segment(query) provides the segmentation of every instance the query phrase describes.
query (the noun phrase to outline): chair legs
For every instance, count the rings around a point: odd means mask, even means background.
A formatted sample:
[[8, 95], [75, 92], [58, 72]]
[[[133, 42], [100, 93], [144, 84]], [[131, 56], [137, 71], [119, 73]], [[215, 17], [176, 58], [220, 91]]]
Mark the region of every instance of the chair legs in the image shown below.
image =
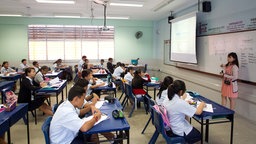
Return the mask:
[[149, 144], [155, 144], [156, 141], [159, 135], [159, 133], [156, 129], [152, 137], [149, 142]]
[[136, 104], [137, 103], [134, 103], [128, 117], [130, 118], [132, 115], [132, 114], [134, 111]]
[[152, 119], [152, 117], [150, 116], [144, 128], [141, 133], [144, 134], [145, 131], [149, 123]]
[[[31, 113], [32, 115], [35, 119], [35, 123], [37, 126], [37, 117], [36, 110], [32, 110]], [[33, 111], [34, 111], [34, 112], [33, 113]]]

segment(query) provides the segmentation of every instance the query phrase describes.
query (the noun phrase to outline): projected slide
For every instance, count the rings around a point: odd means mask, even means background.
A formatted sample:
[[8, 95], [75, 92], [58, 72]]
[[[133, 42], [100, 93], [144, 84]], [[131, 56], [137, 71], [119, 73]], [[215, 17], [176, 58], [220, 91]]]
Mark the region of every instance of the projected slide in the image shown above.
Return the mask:
[[191, 18], [191, 16], [183, 18], [184, 19], [178, 20], [174, 19], [174, 21], [172, 21], [171, 40], [171, 57], [170, 57], [172, 61], [186, 62], [191, 63], [197, 63], [196, 54], [196, 14], [194, 14]]

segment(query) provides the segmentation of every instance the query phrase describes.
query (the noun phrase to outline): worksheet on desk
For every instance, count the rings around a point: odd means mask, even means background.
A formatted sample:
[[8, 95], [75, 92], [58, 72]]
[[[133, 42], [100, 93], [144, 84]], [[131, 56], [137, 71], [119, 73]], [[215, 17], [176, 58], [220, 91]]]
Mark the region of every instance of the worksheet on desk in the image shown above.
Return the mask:
[[[103, 121], [108, 119], [108, 116], [104, 114], [102, 114], [100, 119], [94, 124], [94, 126], [98, 124]], [[88, 117], [84, 117], [83, 120], [86, 122], [92, 119], [93, 117], [93, 115], [92, 115]]]
[[[203, 110], [204, 111], [213, 113], [213, 109], [212, 104], [207, 104], [206, 102], [206, 105]], [[199, 100], [197, 103], [197, 108], [199, 106], [201, 102]]]
[[99, 109], [100, 109], [105, 102], [103, 99], [103, 101], [99, 100], [101, 101], [97, 101], [97, 103], [95, 105], [96, 108]]

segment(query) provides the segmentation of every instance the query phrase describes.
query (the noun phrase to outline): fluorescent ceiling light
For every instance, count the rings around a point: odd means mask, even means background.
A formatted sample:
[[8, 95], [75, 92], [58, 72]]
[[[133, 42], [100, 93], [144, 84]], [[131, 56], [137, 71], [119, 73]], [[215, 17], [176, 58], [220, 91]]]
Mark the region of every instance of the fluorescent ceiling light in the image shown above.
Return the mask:
[[105, 18], [110, 19], [129, 19], [129, 17], [115, 17], [109, 16], [108, 18], [108, 16]]
[[143, 4], [135, 4], [121, 3], [110, 3], [110, 6], [120, 6], [133, 7], [143, 7]]
[[[129, 17], [127, 16], [119, 16], [121, 17], [117, 16], [107, 16], [106, 19], [129, 19]], [[104, 19], [104, 17], [93, 17], [96, 19]], [[90, 17], [84, 17], [87, 18], [92, 18]]]
[[35, 0], [39, 3], [49, 3], [62, 4], [73, 4], [76, 2], [73, 0]]
[[23, 15], [19, 14], [0, 14], [0, 16], [8, 16], [19, 17]]
[[80, 18], [82, 16], [76, 15], [54, 15], [54, 17], [61, 18]]

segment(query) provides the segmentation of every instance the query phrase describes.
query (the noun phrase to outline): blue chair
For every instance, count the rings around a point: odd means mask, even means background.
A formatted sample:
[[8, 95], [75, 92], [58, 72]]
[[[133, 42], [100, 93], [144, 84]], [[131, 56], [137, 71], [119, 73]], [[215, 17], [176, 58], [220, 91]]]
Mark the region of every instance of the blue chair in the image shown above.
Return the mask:
[[145, 131], [149, 123], [153, 118], [153, 116], [152, 107], [156, 104], [154, 100], [147, 96], [146, 97], [147, 101], [149, 105], [149, 107], [148, 111], [150, 114], [150, 116], [146, 124], [141, 133], [144, 134]]
[[48, 117], [47, 118], [44, 122], [41, 128], [43, 132], [45, 138], [45, 142], [46, 144], [50, 144], [50, 140], [49, 133], [50, 125], [52, 118], [52, 116]]
[[185, 144], [185, 139], [182, 137], [176, 136], [170, 137], [166, 134], [163, 121], [161, 114], [154, 109], [154, 107], [151, 107], [153, 114], [153, 123], [156, 129], [154, 133], [149, 142], [149, 144], [155, 144], [156, 141], [159, 135], [159, 134], [163, 134], [162, 135], [165, 140], [167, 144], [174, 144], [178, 143], [181, 144]]
[[[133, 112], [134, 112], [135, 106], [136, 108], [137, 103], [144, 102], [144, 98], [143, 97], [139, 98], [138, 98], [133, 94], [132, 90], [132, 86], [128, 84], [125, 84], [125, 89], [127, 97], [126, 102], [123, 104], [126, 105], [129, 99], [133, 104], [133, 105], [128, 117], [130, 118], [131, 117]], [[145, 105], [144, 108], [146, 109]]]

